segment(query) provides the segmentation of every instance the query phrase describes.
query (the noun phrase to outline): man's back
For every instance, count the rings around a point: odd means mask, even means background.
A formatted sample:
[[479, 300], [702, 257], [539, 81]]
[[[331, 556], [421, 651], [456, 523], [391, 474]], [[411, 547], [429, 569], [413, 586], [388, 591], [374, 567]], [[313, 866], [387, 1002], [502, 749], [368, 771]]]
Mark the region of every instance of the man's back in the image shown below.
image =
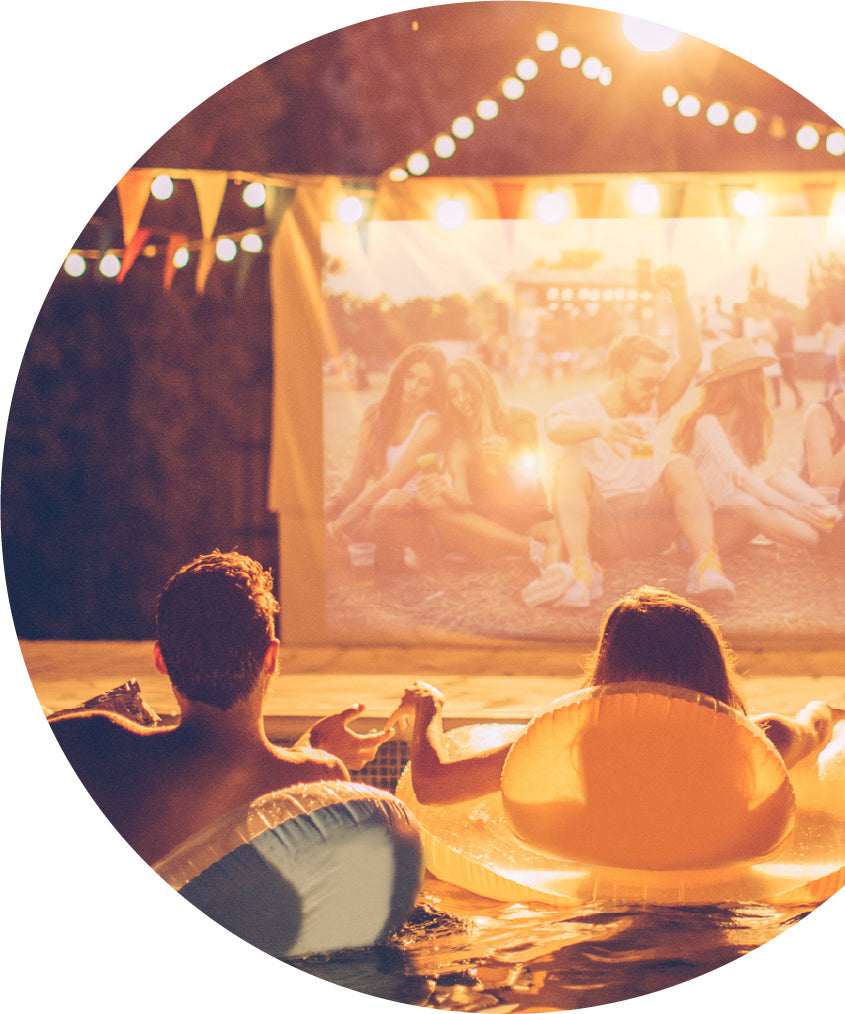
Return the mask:
[[315, 751], [283, 749], [254, 737], [209, 735], [193, 727], [145, 729], [114, 715], [95, 712], [64, 717], [51, 723], [54, 734], [87, 791], [113, 825], [146, 862], [155, 863], [177, 845], [225, 813], [264, 794], [305, 781], [348, 778], [345, 767], [334, 757]]

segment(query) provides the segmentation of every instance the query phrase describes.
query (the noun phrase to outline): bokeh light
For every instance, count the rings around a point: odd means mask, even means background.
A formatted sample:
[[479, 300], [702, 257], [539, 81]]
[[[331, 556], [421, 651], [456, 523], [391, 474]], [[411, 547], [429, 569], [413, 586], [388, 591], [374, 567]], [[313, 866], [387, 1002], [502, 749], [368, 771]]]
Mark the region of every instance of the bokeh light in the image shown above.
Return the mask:
[[598, 77], [598, 82], [605, 87], [609, 86], [612, 82], [612, 70], [607, 66], [603, 66]]
[[454, 139], [451, 135], [445, 134], [441, 134], [436, 137], [433, 146], [434, 152], [440, 158], [448, 158], [455, 154], [456, 148], [456, 144]]
[[557, 48], [559, 41], [557, 34], [550, 30], [546, 30], [539, 33], [536, 39], [537, 48], [543, 52], [552, 52]]
[[222, 237], [217, 241], [215, 249], [218, 260], [225, 262], [231, 262], [237, 256], [237, 246], [231, 238], [227, 237]]
[[104, 277], [113, 278], [119, 274], [121, 269], [121, 261], [114, 253], [108, 253], [99, 260], [99, 271]]
[[726, 105], [721, 102], [714, 102], [708, 108], [706, 114], [707, 121], [714, 126], [721, 126], [727, 123], [730, 117], [730, 113]]
[[167, 200], [173, 195], [174, 189], [174, 185], [172, 180], [166, 173], [155, 177], [151, 184], [150, 191], [153, 197], [161, 201]]
[[817, 130], [811, 125], [803, 125], [797, 132], [796, 137], [796, 141], [799, 147], [803, 150], [809, 151], [815, 149], [819, 143], [820, 136]]
[[761, 215], [763, 211], [763, 202], [761, 196], [753, 191], [747, 190], [743, 190], [737, 194], [734, 200], [734, 207], [738, 214], [744, 217], [755, 217]]
[[190, 257], [190, 251], [184, 246], [180, 246], [175, 251], [173, 255], [172, 262], [173, 266], [178, 269], [184, 268], [189, 263]]
[[256, 208], [262, 207], [265, 203], [266, 199], [266, 191], [264, 185], [259, 182], [252, 182], [245, 187], [242, 194], [242, 199], [249, 207]]
[[595, 57], [589, 57], [583, 62], [581, 70], [585, 78], [592, 80], [596, 80], [600, 76], [603, 66], [601, 61]]
[[734, 127], [738, 133], [747, 135], [753, 133], [757, 126], [757, 118], [750, 110], [742, 110], [735, 116], [733, 121]]
[[525, 87], [523, 83], [519, 78], [513, 77], [508, 77], [502, 83], [501, 89], [503, 96], [511, 100], [515, 100], [521, 98], [525, 91]]
[[631, 209], [635, 214], [643, 216], [654, 215], [659, 209], [660, 200], [658, 188], [653, 184], [642, 181], [636, 181], [629, 186], [628, 199]]
[[468, 139], [474, 132], [474, 124], [472, 120], [469, 116], [459, 116], [452, 122], [452, 134], [459, 139]]
[[351, 226], [355, 224], [362, 218], [364, 211], [363, 205], [360, 199], [354, 195], [350, 195], [343, 198], [338, 202], [336, 210], [337, 219], [343, 224]]
[[564, 193], [556, 191], [540, 194], [537, 198], [534, 205], [534, 215], [540, 223], [549, 226], [557, 225], [569, 215], [569, 203]]
[[631, 15], [624, 15], [622, 19], [623, 33], [630, 43], [643, 52], [658, 52], [667, 50], [677, 41], [681, 34], [678, 30], [659, 24], [637, 18]]
[[468, 219], [468, 208], [465, 201], [458, 199], [444, 199], [439, 202], [436, 208], [435, 215], [437, 223], [445, 230], [454, 231], [464, 226]]
[[240, 242], [241, 249], [250, 253], [258, 253], [262, 251], [263, 247], [263, 241], [261, 236], [256, 233], [247, 233], [242, 238]]
[[678, 90], [673, 86], [667, 86], [663, 89], [662, 98], [665, 105], [670, 108], [674, 106], [678, 103], [680, 96]]
[[681, 98], [677, 107], [680, 114], [685, 117], [692, 117], [697, 116], [701, 109], [701, 103], [697, 96], [689, 94]]
[[66, 259], [64, 263], [64, 269], [67, 274], [72, 277], [80, 277], [86, 272], [86, 262], [84, 257], [76, 253], [72, 253]]
[[524, 81], [534, 80], [539, 72], [539, 67], [535, 60], [528, 58], [524, 58], [519, 61], [516, 67], [516, 75]]
[[422, 152], [415, 152], [408, 157], [406, 164], [408, 171], [413, 175], [419, 176], [425, 174], [428, 170], [430, 166], [430, 162], [427, 156]]
[[487, 121], [497, 118], [499, 110], [498, 102], [492, 99], [482, 99], [478, 104], [476, 108], [476, 112], [480, 119]]
[[580, 52], [576, 47], [568, 46], [561, 51], [560, 60], [562, 66], [567, 69], [575, 69], [580, 65], [582, 57]]
[[390, 169], [388, 176], [391, 182], [402, 182], [408, 179], [408, 172], [404, 167], [397, 166]]
[[845, 133], [837, 131], [831, 133], [827, 136], [825, 144], [827, 152], [831, 155], [840, 156], [845, 152]]

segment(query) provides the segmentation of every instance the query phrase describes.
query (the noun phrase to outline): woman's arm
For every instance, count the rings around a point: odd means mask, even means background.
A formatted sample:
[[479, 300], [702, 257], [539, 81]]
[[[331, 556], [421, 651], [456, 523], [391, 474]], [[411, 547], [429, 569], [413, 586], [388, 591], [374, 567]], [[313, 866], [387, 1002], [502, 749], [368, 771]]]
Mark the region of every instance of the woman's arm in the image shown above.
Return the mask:
[[788, 718], [772, 713], [753, 716], [752, 721], [759, 726], [779, 751], [786, 767], [790, 768], [806, 757], [822, 749], [830, 739], [832, 728], [835, 723], [845, 718], [845, 709], [833, 707], [821, 701], [812, 701], [793, 718]]
[[442, 723], [443, 696], [438, 689], [424, 682], [417, 682], [407, 689], [399, 706], [388, 719], [385, 728], [403, 727], [413, 722], [411, 746], [411, 773], [413, 788], [419, 802], [425, 805], [444, 805], [476, 798], [499, 790], [501, 772], [511, 744], [507, 744], [451, 761], [448, 757]]

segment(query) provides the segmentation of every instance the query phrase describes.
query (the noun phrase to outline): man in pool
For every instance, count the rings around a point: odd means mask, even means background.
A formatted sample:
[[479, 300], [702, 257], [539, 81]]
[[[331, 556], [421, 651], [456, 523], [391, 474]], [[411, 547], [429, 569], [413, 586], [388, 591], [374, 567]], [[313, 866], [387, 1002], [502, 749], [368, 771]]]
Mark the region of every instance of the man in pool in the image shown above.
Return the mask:
[[734, 586], [723, 573], [715, 541], [711, 508], [696, 469], [688, 458], [676, 454], [659, 470], [655, 460], [653, 438], [655, 426], [682, 397], [698, 371], [702, 358], [699, 332], [686, 291], [685, 275], [681, 268], [673, 266], [657, 269], [654, 279], [669, 292], [677, 318], [677, 358], [667, 367], [669, 352], [649, 337], [625, 334], [614, 340], [608, 352], [608, 378], [601, 390], [571, 397], [552, 408], [545, 421], [548, 438], [563, 449], [556, 468], [553, 507], [569, 558], [571, 572], [557, 563], [522, 592], [526, 602], [564, 607], [586, 607], [603, 595], [602, 571], [593, 558], [612, 559], [628, 554], [655, 555], [668, 548], [676, 537], [684, 536], [693, 556], [685, 594], [696, 597], [734, 597]]
[[160, 595], [153, 657], [157, 669], [169, 677], [181, 712], [177, 726], [145, 728], [112, 713], [92, 711], [65, 715], [51, 721], [52, 730], [84, 786], [112, 824], [147, 863], [155, 863], [175, 847], [221, 815], [264, 794], [302, 782], [349, 778], [347, 767], [360, 768], [392, 734], [392, 730], [361, 736], [346, 727], [363, 710], [360, 704], [318, 722], [310, 731], [311, 748], [280, 748], [266, 739], [262, 703], [277, 666], [279, 643], [274, 631], [279, 606], [272, 592], [272, 576], [255, 561], [238, 553], [214, 553], [195, 559], [170, 578]]

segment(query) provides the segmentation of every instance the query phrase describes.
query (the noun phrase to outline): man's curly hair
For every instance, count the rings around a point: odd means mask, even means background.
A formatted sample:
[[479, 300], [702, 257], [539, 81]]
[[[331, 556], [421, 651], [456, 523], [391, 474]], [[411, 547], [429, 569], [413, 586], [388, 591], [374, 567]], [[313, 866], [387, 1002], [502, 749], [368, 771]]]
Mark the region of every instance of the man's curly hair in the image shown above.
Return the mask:
[[274, 618], [280, 609], [272, 590], [272, 574], [254, 560], [236, 552], [216, 552], [196, 558], [169, 579], [158, 600], [157, 619], [157, 640], [172, 684], [185, 698], [226, 710], [251, 692], [261, 671], [267, 648], [275, 635]]

